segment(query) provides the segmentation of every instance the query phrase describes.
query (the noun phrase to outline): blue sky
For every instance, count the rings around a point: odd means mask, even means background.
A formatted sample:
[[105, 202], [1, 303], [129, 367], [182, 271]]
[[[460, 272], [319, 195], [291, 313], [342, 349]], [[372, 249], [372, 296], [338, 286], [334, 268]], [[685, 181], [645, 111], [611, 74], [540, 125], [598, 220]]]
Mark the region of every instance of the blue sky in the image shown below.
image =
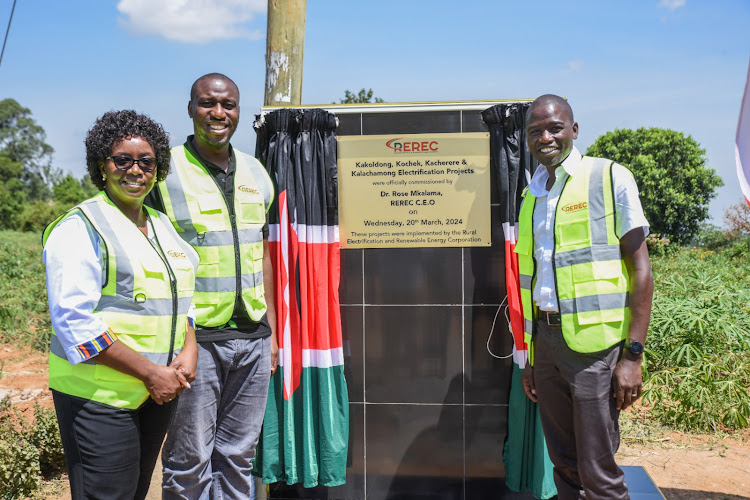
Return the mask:
[[[577, 145], [582, 151], [600, 135], [615, 128], [664, 127], [689, 133], [706, 151], [709, 165], [726, 181], [710, 208], [715, 223], [720, 224], [725, 207], [742, 199], [735, 175], [734, 138], [750, 57], [750, 0], [585, 0], [465, 1], [380, 0], [376, 2], [308, 0], [302, 104], [329, 103], [342, 97], [346, 89], [369, 88], [389, 102], [532, 98], [547, 92], [568, 96], [581, 129]], [[192, 129], [186, 110], [190, 85], [198, 76], [213, 71], [227, 73], [241, 89], [241, 122], [233, 142], [238, 148], [253, 152], [255, 139], [251, 121], [262, 105], [265, 74], [266, 0], [18, 0], [0, 73], [0, 99], [12, 97], [28, 108], [47, 133], [47, 142], [55, 148], [54, 164], [79, 178], [85, 172], [83, 137], [98, 116], [111, 109], [132, 108], [150, 115], [170, 132], [173, 144], [180, 144]], [[0, 33], [6, 27], [13, 0], [0, 0]]]

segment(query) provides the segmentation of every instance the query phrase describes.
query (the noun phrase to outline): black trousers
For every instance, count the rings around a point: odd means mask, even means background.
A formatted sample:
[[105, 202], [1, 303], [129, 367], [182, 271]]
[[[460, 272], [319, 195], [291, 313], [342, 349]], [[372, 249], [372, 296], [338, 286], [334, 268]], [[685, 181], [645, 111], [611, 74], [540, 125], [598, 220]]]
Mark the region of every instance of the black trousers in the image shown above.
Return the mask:
[[54, 391], [53, 398], [67, 464], [72, 499], [141, 500], [146, 497], [154, 468], [166, 433], [171, 423], [178, 399], [160, 406], [150, 398], [136, 410], [116, 408]]
[[616, 464], [614, 457], [620, 442], [618, 419], [619, 415], [613, 395], [612, 382], [613, 371], [622, 354], [622, 345], [618, 344], [600, 353], [582, 354], [571, 350], [564, 341], [561, 326], [550, 326], [538, 320], [535, 342], [534, 382], [537, 394], [539, 412], [550, 458], [554, 465], [554, 478], [560, 500], [586, 499], [591, 500], [624, 500], [629, 498], [623, 472]]

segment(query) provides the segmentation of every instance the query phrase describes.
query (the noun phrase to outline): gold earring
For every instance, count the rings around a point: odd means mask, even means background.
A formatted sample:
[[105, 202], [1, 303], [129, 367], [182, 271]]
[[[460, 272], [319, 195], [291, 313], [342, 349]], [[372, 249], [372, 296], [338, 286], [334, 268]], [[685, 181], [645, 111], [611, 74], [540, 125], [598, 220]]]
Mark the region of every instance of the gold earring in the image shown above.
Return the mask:
[[106, 174], [102, 174], [102, 181], [106, 182], [107, 176], [106, 178]]

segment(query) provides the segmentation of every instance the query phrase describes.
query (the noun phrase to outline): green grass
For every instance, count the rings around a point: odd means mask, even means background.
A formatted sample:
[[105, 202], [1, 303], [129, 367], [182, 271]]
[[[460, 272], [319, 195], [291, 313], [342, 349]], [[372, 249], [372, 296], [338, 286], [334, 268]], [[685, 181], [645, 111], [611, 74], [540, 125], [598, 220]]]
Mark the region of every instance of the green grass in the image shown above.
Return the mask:
[[28, 345], [43, 352], [47, 349], [51, 327], [46, 297], [45, 271], [42, 259], [41, 235], [37, 233], [25, 233], [10, 231], [0, 231], [0, 342], [19, 345]]

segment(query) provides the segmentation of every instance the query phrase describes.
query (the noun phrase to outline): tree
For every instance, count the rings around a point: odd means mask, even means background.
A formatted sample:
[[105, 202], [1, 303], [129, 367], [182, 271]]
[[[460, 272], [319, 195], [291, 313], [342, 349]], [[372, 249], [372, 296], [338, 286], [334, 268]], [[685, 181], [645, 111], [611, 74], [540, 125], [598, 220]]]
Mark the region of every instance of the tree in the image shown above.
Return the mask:
[[340, 99], [339, 103], [374, 103], [382, 103], [385, 101], [378, 97], [374, 97], [373, 101], [373, 92], [372, 88], [366, 91], [363, 87], [358, 94], [354, 94], [348, 90], [345, 90], [345, 95], [344, 99]]
[[10, 161], [22, 164], [23, 170], [20, 179], [24, 184], [27, 197], [32, 200], [49, 200], [51, 196], [51, 187], [61, 176], [60, 170], [52, 167], [51, 161], [53, 148], [45, 142], [46, 136], [44, 129], [33, 120], [29, 109], [22, 107], [15, 99], [8, 98], [0, 101], [0, 149]]
[[23, 183], [20, 179], [23, 174], [23, 167], [21, 163], [11, 160], [4, 151], [0, 151], [0, 229], [16, 229], [19, 216], [26, 201], [25, 187]]
[[729, 231], [733, 231], [744, 234], [750, 234], [750, 207], [746, 201], [743, 198], [741, 201], [728, 207], [725, 211], [723, 219], [726, 226]]
[[651, 232], [662, 234], [679, 243], [688, 243], [698, 231], [701, 223], [708, 218], [708, 207], [710, 200], [716, 196], [716, 189], [724, 184], [714, 170], [708, 167], [705, 152], [693, 138], [677, 131], [658, 128], [639, 128], [638, 130], [618, 129], [600, 136], [587, 150], [586, 155], [608, 158], [628, 167], [632, 172], [638, 184], [645, 215], [651, 226]]
[[55, 202], [63, 206], [71, 207], [95, 195], [99, 191], [91, 182], [87, 173], [82, 179], [78, 180], [74, 178], [71, 174], [67, 174], [53, 185], [53, 198]]

